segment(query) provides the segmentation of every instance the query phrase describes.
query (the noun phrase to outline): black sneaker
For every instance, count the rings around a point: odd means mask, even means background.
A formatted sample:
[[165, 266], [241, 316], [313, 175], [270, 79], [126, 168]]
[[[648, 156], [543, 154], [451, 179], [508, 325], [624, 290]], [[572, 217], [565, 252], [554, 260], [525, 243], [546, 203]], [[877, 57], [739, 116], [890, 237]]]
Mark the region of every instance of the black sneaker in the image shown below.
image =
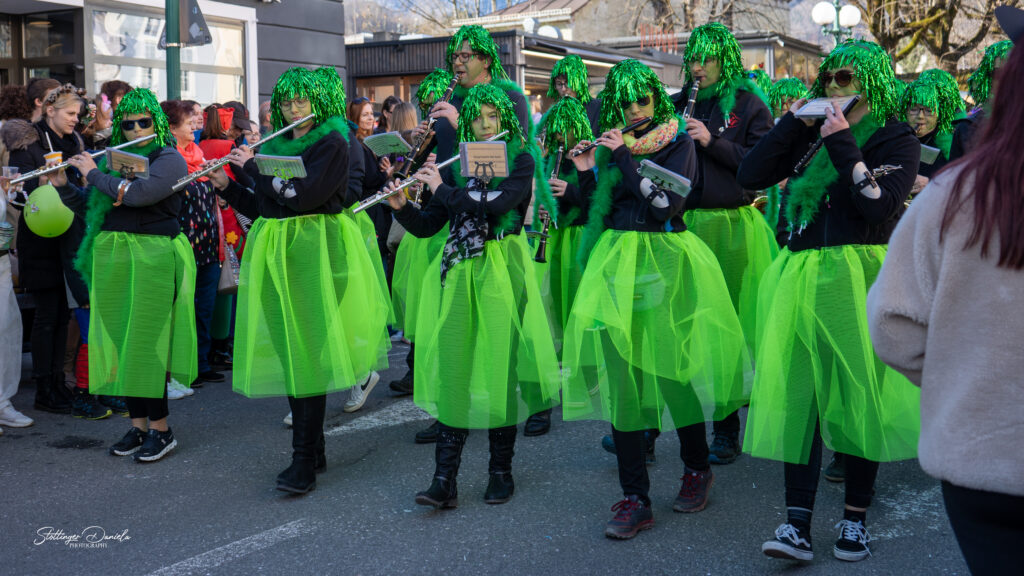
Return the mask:
[[740, 448], [738, 440], [738, 434], [724, 434], [715, 434], [709, 452], [709, 461], [711, 464], [722, 465], [731, 463], [736, 460], [740, 453]]
[[549, 432], [551, 427], [551, 419], [552, 409], [548, 409], [532, 415], [526, 420], [524, 427], [524, 436], [538, 436], [543, 435]]
[[631, 495], [617, 503], [610, 509], [617, 513], [606, 525], [605, 535], [610, 538], [617, 539], [632, 539], [639, 531], [652, 528], [654, 524], [653, 516], [650, 506], [643, 503], [637, 495]]
[[126, 403], [122, 397], [108, 396], [96, 396], [99, 403], [109, 409], [115, 414], [126, 417], [130, 414]]
[[224, 374], [220, 372], [212, 370], [208, 370], [199, 374], [198, 379], [199, 380], [207, 382], [223, 382], [225, 378]]
[[825, 479], [831, 482], [835, 482], [840, 483], [845, 481], [845, 459], [843, 454], [837, 452], [833, 454], [829, 463], [825, 470], [824, 475]]
[[411, 369], [399, 380], [394, 380], [389, 383], [389, 388], [394, 392], [396, 396], [404, 396], [413, 394], [413, 374]]
[[709, 493], [714, 477], [710, 468], [705, 471], [695, 471], [685, 467], [681, 487], [673, 504], [673, 510], [677, 512], [691, 513], [701, 511], [707, 506]]
[[142, 446], [134, 456], [135, 462], [153, 462], [161, 459], [176, 447], [176, 441], [170, 428], [165, 432], [161, 432], [154, 429], [150, 429]]
[[806, 561], [811, 561], [813, 557], [809, 530], [798, 528], [791, 524], [786, 523], [781, 525], [776, 529], [774, 539], [764, 542], [762, 546], [762, 552], [769, 557]]
[[109, 454], [117, 456], [128, 456], [133, 454], [139, 450], [144, 442], [146, 435], [142, 430], [133, 426], [129, 430], [121, 440], [109, 448]]
[[836, 542], [833, 550], [834, 556], [838, 559], [851, 562], [860, 561], [871, 555], [870, 551], [867, 545], [870, 541], [870, 537], [862, 521], [852, 521], [845, 518], [834, 527], [840, 530], [839, 537]]
[[72, 415], [77, 418], [81, 418], [89, 420], [98, 420], [107, 418], [113, 413], [110, 409], [98, 403], [93, 395], [89, 394], [87, 390], [80, 388], [76, 388], [72, 402]]
[[436, 443], [439, 432], [439, 423], [436, 419], [430, 426], [416, 433], [415, 438], [415, 443], [419, 444]]

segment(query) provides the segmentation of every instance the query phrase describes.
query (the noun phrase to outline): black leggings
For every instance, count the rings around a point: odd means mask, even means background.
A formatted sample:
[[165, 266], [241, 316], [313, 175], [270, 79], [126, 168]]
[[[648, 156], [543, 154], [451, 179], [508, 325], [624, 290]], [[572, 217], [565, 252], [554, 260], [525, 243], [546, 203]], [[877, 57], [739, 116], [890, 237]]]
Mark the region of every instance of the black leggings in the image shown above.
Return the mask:
[[62, 374], [70, 314], [65, 287], [61, 285], [59, 289], [40, 290], [31, 292], [35, 308], [31, 336], [32, 346], [31, 350], [33, 377], [39, 380], [49, 381], [55, 374]]
[[[620, 483], [624, 496], [637, 495], [646, 503], [650, 502], [649, 495], [650, 482], [646, 466], [647, 443], [644, 430], [627, 432], [618, 430], [613, 427], [612, 431], [617, 455]], [[709, 451], [706, 439], [706, 430], [703, 421], [676, 430], [680, 443], [680, 456], [687, 468], [698, 471], [703, 471], [709, 468], [708, 459]]]
[[163, 398], [152, 398], [126, 397], [125, 401], [129, 411], [129, 415], [131, 419], [146, 418], [151, 421], [157, 421], [165, 418], [169, 415], [167, 390], [165, 385]]
[[[822, 439], [816, 426], [808, 464], [785, 464], [785, 498], [787, 507], [799, 507], [813, 510], [820, 474], [822, 455]], [[866, 508], [870, 505], [875, 481], [880, 463], [845, 454], [846, 471], [845, 484], [845, 504], [855, 508]]]
[[975, 576], [998, 575], [1019, 573], [1021, 568], [1018, 548], [1024, 540], [1024, 497], [976, 490], [957, 486], [943, 480], [942, 489], [946, 510], [960, 548], [970, 571]]

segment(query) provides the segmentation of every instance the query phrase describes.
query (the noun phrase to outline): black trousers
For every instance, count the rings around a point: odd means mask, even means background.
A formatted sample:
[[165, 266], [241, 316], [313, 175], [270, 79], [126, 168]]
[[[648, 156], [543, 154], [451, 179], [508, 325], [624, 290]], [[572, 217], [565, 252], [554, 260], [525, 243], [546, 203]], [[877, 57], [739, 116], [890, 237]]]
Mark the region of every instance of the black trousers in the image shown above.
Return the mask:
[[35, 306], [33, 323], [31, 331], [32, 350], [31, 348], [33, 378], [49, 383], [54, 375], [62, 374], [67, 336], [67, 330], [70, 317], [66, 291], [63, 285], [58, 289], [39, 290], [31, 293]]
[[142, 418], [146, 418], [152, 421], [160, 420], [167, 417], [169, 414], [167, 390], [165, 385], [163, 398], [150, 398], [126, 397], [125, 401], [129, 411], [129, 417], [133, 419]]
[[1024, 497], [965, 488], [942, 481], [942, 489], [946, 510], [960, 548], [971, 573], [975, 576], [998, 575], [1020, 573], [1022, 564], [1020, 560], [1018, 547], [1024, 542]]
[[[786, 463], [784, 466], [786, 506], [813, 509], [820, 476], [822, 455], [822, 439], [816, 426], [808, 464], [796, 464]], [[849, 455], [845, 455], [846, 468], [845, 487], [845, 505], [857, 508], [866, 508], [870, 505], [875, 481], [880, 463]]]
[[[646, 466], [646, 456], [647, 444], [644, 430], [627, 432], [618, 430], [613, 427], [612, 431], [617, 455], [620, 483], [624, 496], [637, 495], [646, 503], [650, 503], [649, 495], [650, 482]], [[703, 422], [676, 429], [680, 444], [680, 456], [687, 468], [694, 470], [703, 471], [709, 468], [708, 458], [709, 450], [706, 439], [706, 428]]]
[[740, 430], [740, 418], [737, 410], [728, 415], [724, 419], [713, 422], [713, 428], [715, 435], [726, 434], [738, 435]]

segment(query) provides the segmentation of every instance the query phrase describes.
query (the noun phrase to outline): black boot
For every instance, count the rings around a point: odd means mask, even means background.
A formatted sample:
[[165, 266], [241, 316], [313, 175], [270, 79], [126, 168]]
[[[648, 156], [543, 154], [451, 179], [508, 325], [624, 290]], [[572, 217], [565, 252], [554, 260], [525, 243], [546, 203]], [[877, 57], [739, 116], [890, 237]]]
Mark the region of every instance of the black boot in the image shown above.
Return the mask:
[[551, 425], [551, 419], [552, 409], [547, 409], [532, 415], [526, 420], [524, 427], [524, 436], [538, 436], [543, 435], [549, 432]]
[[511, 472], [511, 466], [517, 429], [515, 426], [489, 430], [490, 455], [489, 470], [489, 482], [484, 497], [485, 504], [501, 504], [510, 500], [514, 492], [514, 483]]
[[315, 472], [318, 473], [324, 472], [326, 469], [325, 440], [322, 428], [321, 429], [317, 443], [315, 459]]
[[54, 373], [52, 388], [54, 396], [63, 402], [71, 404], [73, 403], [74, 395], [73, 391], [67, 386], [63, 372]]
[[302, 495], [316, 488], [316, 456], [319, 439], [322, 434], [326, 400], [325, 395], [307, 398], [289, 398], [293, 416], [293, 450], [292, 465], [277, 476], [277, 489]]
[[435, 508], [456, 508], [458, 504], [457, 497], [457, 484], [456, 479], [461, 461], [461, 454], [468, 434], [466, 430], [440, 425], [435, 451], [436, 467], [434, 477], [430, 486], [426, 491], [416, 493], [416, 504], [433, 506]]
[[431, 425], [424, 429], [417, 432], [415, 436], [415, 443], [419, 444], [432, 443], [437, 441], [439, 430], [439, 423], [436, 419]]
[[[36, 389], [34, 408], [37, 410], [60, 414], [69, 414], [71, 411], [71, 405], [70, 401], [66, 400], [54, 390], [54, 379], [51, 375], [42, 377], [34, 377], [33, 379]], [[62, 380], [58, 385], [63, 386]]]

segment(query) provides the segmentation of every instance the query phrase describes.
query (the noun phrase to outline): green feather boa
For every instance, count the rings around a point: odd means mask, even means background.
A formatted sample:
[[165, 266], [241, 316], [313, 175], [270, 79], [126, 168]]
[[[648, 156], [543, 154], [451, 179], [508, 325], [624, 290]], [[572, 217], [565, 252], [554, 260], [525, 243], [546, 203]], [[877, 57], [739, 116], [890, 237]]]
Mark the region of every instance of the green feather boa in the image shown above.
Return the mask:
[[712, 98], [719, 98], [718, 104], [723, 116], [723, 122], [728, 126], [731, 113], [735, 106], [737, 90], [742, 90], [754, 94], [770, 107], [768, 98], [758, 85], [750, 79], [742, 76], [738, 76], [725, 81], [721, 80], [714, 85], [698, 90], [697, 101], [702, 102]]
[[268, 141], [261, 146], [260, 152], [264, 154], [284, 156], [298, 156], [330, 132], [337, 132], [348, 142], [349, 127], [346, 119], [340, 116], [332, 116], [298, 139], [292, 138], [290, 134], [285, 134]]
[[[837, 181], [839, 175], [824, 146], [812, 160], [803, 175], [790, 180], [786, 188], [787, 195], [786, 216], [790, 231], [800, 231], [813, 222], [820, 209], [822, 200], [826, 195], [828, 187]], [[856, 125], [851, 128], [858, 147], [862, 147], [880, 126], [869, 113]]]
[[[87, 287], [91, 288], [91, 284], [93, 264], [93, 248], [96, 237], [102, 229], [106, 216], [113, 208], [114, 200], [91, 185], [88, 189], [87, 211], [85, 219], [86, 227], [83, 239], [80, 245], [73, 263], [75, 267], [81, 275]], [[147, 157], [155, 151], [163, 147], [154, 140], [141, 147], [130, 149], [131, 153]], [[107, 169], [106, 160], [104, 155], [96, 166], [101, 172], [120, 178], [121, 174], [117, 171]]]

